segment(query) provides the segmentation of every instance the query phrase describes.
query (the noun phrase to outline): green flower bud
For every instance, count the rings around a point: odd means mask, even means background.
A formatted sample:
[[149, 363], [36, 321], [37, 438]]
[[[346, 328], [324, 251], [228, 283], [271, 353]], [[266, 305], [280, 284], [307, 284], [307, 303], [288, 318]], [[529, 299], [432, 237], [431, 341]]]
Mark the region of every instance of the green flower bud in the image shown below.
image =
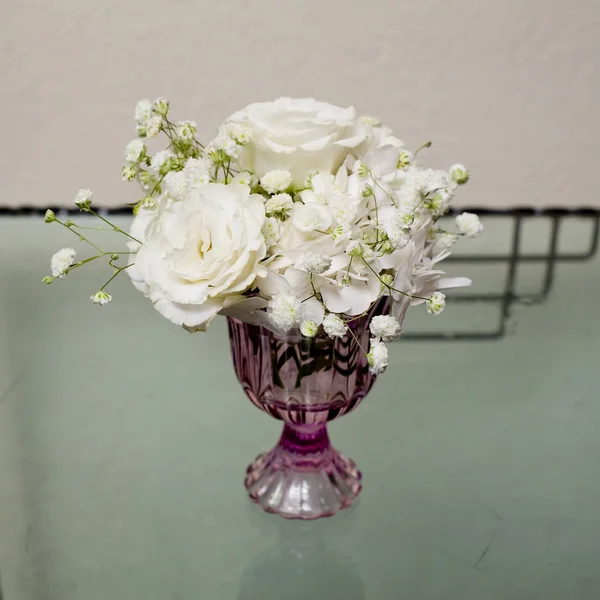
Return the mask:
[[450, 167], [449, 172], [451, 178], [457, 183], [461, 185], [466, 183], [469, 179], [469, 175], [467, 169], [461, 164], [455, 164]]
[[49, 276], [47, 276], [43, 278], [42, 281], [44, 284], [51, 284], [54, 278]]
[[45, 223], [50, 223], [56, 221], [55, 213], [52, 210], [48, 209], [45, 214], [45, 215], [44, 219]]
[[392, 275], [390, 274], [382, 274], [380, 278], [383, 285], [387, 287], [391, 286], [394, 280]]
[[365, 198], [372, 196], [374, 196], [374, 192], [371, 186], [372, 185], [367, 184], [362, 192], [362, 196]]
[[168, 114], [169, 110], [170, 102], [165, 98], [159, 97], [154, 101], [152, 109], [154, 113], [164, 117]]
[[381, 244], [380, 251], [384, 254], [391, 254], [394, 250], [394, 246], [388, 239]]

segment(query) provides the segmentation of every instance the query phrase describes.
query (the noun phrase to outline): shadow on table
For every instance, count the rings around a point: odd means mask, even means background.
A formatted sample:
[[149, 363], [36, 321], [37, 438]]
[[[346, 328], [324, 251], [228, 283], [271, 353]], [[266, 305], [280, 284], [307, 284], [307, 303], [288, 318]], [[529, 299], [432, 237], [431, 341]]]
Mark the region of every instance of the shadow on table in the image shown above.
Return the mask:
[[323, 519], [312, 521], [287, 520], [274, 515], [265, 514], [253, 504], [249, 509], [262, 530], [276, 528], [278, 535], [277, 543], [254, 557], [241, 576], [238, 600], [264, 600], [285, 598], [289, 600], [330, 600], [337, 597], [346, 600], [364, 600], [366, 596], [364, 582], [350, 556], [332, 546], [332, 541], [352, 527], [352, 508], [339, 514], [333, 519]]

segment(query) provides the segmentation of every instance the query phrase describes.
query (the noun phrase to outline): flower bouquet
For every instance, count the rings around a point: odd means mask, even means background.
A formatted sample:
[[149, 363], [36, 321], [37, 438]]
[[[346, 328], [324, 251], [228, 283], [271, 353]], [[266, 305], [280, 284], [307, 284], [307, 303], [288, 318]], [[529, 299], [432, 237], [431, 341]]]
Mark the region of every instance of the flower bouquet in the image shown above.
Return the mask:
[[[325, 424], [355, 408], [388, 365], [387, 343], [399, 337], [407, 307], [422, 304], [431, 315], [439, 315], [445, 304], [443, 289], [471, 284], [467, 278], [444, 278], [438, 266], [459, 236], [475, 237], [483, 229], [476, 215], [464, 213], [456, 218], [455, 232], [437, 226], [459, 186], [468, 182], [468, 171], [459, 163], [444, 171], [422, 168], [416, 157], [430, 142], [413, 153], [380, 120], [312, 99], [281, 98], [273, 102], [252, 104], [229, 117], [209, 144], [197, 140], [194, 121], [172, 121], [167, 99], [141, 100], [135, 110], [138, 137], [126, 146], [122, 180], [138, 182], [144, 195], [133, 207], [132, 229], [124, 231], [93, 208], [91, 190], [80, 190], [74, 201], [81, 211], [103, 220], [102, 228], [124, 234], [127, 250], [105, 250], [87, 236], [86, 228], [47, 211], [45, 221], [60, 224], [91, 248], [92, 255], [77, 261], [74, 249], [65, 248], [53, 256], [48, 284], [95, 260], [106, 261], [111, 276], [90, 299], [99, 306], [110, 303], [109, 283], [124, 270], [161, 315], [190, 332], [205, 331], [218, 314], [227, 317], [235, 372], [251, 402], [285, 424], [279, 443], [249, 466], [245, 483], [251, 498], [266, 510], [293, 518], [313, 518], [329, 515], [349, 505], [360, 490], [360, 473], [352, 461], [331, 448]], [[160, 134], [167, 140], [166, 149], [150, 150]]]

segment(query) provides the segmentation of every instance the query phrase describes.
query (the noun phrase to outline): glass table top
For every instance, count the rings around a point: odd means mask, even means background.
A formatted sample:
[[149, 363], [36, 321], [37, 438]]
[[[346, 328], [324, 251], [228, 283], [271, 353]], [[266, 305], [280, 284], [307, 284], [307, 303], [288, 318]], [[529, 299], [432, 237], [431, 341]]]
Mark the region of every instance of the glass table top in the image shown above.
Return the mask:
[[0, 217], [0, 578], [5, 600], [293, 600], [297, 599], [590, 600], [600, 598], [600, 456], [598, 376], [600, 341], [600, 255], [595, 254], [597, 215], [522, 215], [484, 216], [485, 236], [457, 248], [456, 259], [444, 265], [450, 274], [473, 277], [474, 286], [449, 299], [445, 313], [436, 319], [417, 306], [407, 315], [405, 337], [390, 347], [390, 366], [358, 410], [329, 425], [332, 442], [362, 468], [364, 488], [356, 505], [331, 518], [308, 522], [289, 521], [263, 513], [248, 500], [241, 482], [248, 462], [275, 443], [282, 425], [259, 411], [246, 399], [231, 368], [225, 320], [217, 320], [208, 333], [190, 335], [160, 317], [123, 276], [113, 286], [114, 303], [99, 309], [87, 300], [103, 280], [99, 269], [88, 268], [48, 287], [40, 283], [53, 252], [72, 243], [65, 231], [32, 217]]

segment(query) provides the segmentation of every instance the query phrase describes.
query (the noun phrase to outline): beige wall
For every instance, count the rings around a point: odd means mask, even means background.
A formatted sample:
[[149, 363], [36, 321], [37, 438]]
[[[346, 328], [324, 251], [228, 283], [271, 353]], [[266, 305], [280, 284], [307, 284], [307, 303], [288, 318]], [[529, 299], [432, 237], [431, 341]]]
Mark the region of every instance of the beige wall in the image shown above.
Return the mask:
[[162, 95], [171, 98], [174, 115], [197, 120], [204, 138], [232, 111], [250, 102], [284, 95], [313, 96], [338, 104], [354, 104], [361, 112], [378, 115], [413, 147], [430, 138], [435, 142], [428, 155], [432, 165], [442, 167], [459, 160], [470, 167], [474, 178], [457, 201], [461, 204], [515, 205], [598, 205], [596, 177], [600, 126], [600, 0], [348, 0], [8, 0], [4, 0], [0, 30], [3, 133], [0, 168], [3, 184], [2, 205], [70, 203], [78, 187], [92, 187], [98, 201], [110, 206], [135, 199], [133, 188], [119, 182], [123, 146], [133, 135], [132, 111], [138, 97]]

